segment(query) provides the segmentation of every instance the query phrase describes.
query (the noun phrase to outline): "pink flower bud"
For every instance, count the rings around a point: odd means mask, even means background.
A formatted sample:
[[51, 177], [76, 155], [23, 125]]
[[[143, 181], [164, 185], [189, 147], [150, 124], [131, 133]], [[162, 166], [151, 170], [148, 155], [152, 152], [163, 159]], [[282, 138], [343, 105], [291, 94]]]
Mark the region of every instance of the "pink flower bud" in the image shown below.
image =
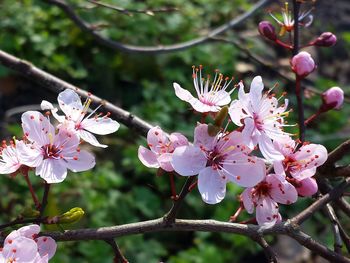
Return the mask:
[[333, 109], [335, 109], [339, 110], [341, 107], [343, 103], [344, 99], [344, 93], [342, 89], [338, 87], [332, 87], [323, 93], [322, 96], [323, 103], [321, 107], [321, 110], [326, 111]]
[[318, 186], [316, 180], [313, 178], [307, 178], [300, 181], [298, 182], [300, 183], [296, 188], [297, 191], [299, 195], [304, 197], [309, 196], [311, 196], [317, 192], [318, 188]]
[[314, 71], [315, 67], [315, 63], [311, 56], [308, 52], [302, 51], [293, 57], [291, 61], [291, 65], [292, 69], [298, 76], [303, 78], [310, 74], [310, 73]]
[[277, 38], [275, 30], [275, 28], [270, 22], [266, 21], [263, 21], [259, 23], [258, 30], [261, 35], [270, 40], [275, 41]]
[[310, 43], [311, 45], [323, 47], [330, 47], [335, 45], [337, 41], [337, 38], [333, 33], [329, 32], [325, 32], [321, 34], [317, 39]]

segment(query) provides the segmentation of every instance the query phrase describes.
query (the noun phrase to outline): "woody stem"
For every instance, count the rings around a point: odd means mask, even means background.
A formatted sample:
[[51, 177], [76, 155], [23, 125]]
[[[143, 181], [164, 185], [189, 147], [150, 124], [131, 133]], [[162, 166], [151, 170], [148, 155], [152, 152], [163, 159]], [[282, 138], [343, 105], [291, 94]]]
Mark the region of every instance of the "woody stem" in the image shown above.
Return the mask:
[[35, 192], [29, 178], [28, 173], [29, 172], [24, 172], [23, 175], [26, 181], [30, 192], [35, 205], [38, 210], [40, 209], [41, 205]]

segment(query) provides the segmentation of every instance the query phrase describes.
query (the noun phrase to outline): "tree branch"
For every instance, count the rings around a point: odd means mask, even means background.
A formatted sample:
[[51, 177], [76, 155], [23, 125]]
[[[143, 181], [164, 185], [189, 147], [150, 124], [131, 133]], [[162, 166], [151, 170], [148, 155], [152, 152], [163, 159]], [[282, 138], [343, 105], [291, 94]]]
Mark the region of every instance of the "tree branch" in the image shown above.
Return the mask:
[[169, 45], [147, 46], [140, 46], [124, 44], [120, 42], [109, 39], [105, 37], [99, 33], [95, 31], [93, 27], [78, 16], [71, 6], [70, 6], [63, 0], [43, 0], [44, 2], [55, 5], [65, 12], [70, 19], [83, 31], [88, 33], [99, 43], [113, 49], [117, 49], [125, 52], [154, 54], [161, 53], [177, 51], [183, 50], [206, 42], [210, 41], [210, 38], [218, 35], [241, 24], [250, 17], [257, 11], [261, 8], [272, 2], [272, 0], [261, 0], [254, 5], [250, 10], [224, 24], [223, 25], [212, 30], [205, 36], [196, 38], [185, 42]]
[[115, 241], [114, 239], [106, 239], [105, 242], [109, 244], [112, 248], [115, 255], [113, 263], [127, 263], [129, 262], [123, 255], [118, 245]]
[[88, 92], [70, 84], [38, 68], [26, 61], [13, 56], [5, 52], [0, 50], [0, 63], [9, 68], [21, 74], [31, 80], [46, 88], [48, 88], [58, 93], [59, 92], [65, 89], [71, 89], [75, 91], [84, 98], [90, 97], [94, 103], [103, 104], [104, 108], [112, 113], [115, 119], [120, 122], [144, 136], [146, 136], [148, 130], [152, 128], [152, 125], [128, 112], [114, 105], [113, 104], [94, 95], [90, 95]]

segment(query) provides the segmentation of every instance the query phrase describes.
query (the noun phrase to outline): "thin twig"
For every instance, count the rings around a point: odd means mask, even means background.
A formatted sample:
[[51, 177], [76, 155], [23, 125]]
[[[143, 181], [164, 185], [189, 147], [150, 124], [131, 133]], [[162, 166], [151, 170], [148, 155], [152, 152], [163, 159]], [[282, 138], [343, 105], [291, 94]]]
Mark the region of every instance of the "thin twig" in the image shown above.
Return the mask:
[[173, 204], [171, 208], [168, 213], [164, 216], [164, 220], [166, 223], [167, 224], [173, 224], [175, 221], [175, 219], [180, 208], [184, 199], [186, 196], [190, 191], [190, 187], [192, 184], [195, 178], [195, 176], [190, 176], [192, 177], [188, 177], [185, 183], [182, 188], [180, 193], [177, 199], [173, 201]]
[[264, 236], [258, 235], [258, 236], [251, 238], [260, 245], [263, 249], [267, 259], [269, 263], [277, 263], [278, 261], [277, 255], [271, 247], [263, 237]]
[[89, 2], [98, 6], [110, 9], [132, 17], [133, 13], [139, 13], [148, 15], [152, 16], [156, 13], [164, 13], [172, 12], [180, 10], [179, 9], [175, 7], [166, 7], [154, 9], [128, 9], [121, 7], [109, 4], [100, 1], [90, 0], [86, 0]]
[[334, 236], [334, 251], [339, 254], [341, 254], [343, 244], [342, 239], [340, 232], [339, 226], [339, 222], [336, 215], [334, 210], [332, 206], [328, 203], [325, 208], [326, 212], [332, 223], [332, 228]]
[[23, 176], [25, 179], [27, 184], [33, 200], [36, 208], [38, 211], [41, 207], [41, 205], [35, 192], [35, 190], [34, 190], [29, 178], [28, 174], [23, 174]]
[[263, 7], [271, 3], [273, 0], [261, 0], [254, 5], [253, 5], [251, 9], [241, 15], [218, 27], [210, 31], [207, 35], [193, 39], [188, 41], [170, 45], [146, 46], [140, 46], [124, 44], [120, 42], [112, 40], [95, 31], [93, 27], [78, 16], [72, 7], [67, 4], [65, 0], [43, 0], [44, 2], [55, 5], [65, 12], [68, 17], [83, 31], [89, 33], [97, 42], [110, 48], [120, 50], [125, 52], [154, 54], [161, 53], [177, 51], [183, 50], [203, 43], [208, 42], [210, 38], [218, 35], [241, 24], [259, 10]]
[[13, 56], [5, 52], [0, 50], [0, 63], [9, 68], [14, 70], [19, 73], [31, 80], [46, 88], [50, 89], [58, 93], [59, 92], [65, 89], [71, 89], [75, 91], [84, 98], [90, 97], [94, 103], [98, 104], [102, 104], [106, 110], [111, 112], [114, 118], [128, 127], [136, 131], [145, 137], [148, 131], [153, 126], [141, 119], [135, 116], [129, 112], [118, 107], [109, 102], [98, 97], [94, 95], [90, 95], [88, 92], [70, 84], [38, 68], [26, 61]]
[[18, 218], [10, 222], [3, 224], [0, 225], [0, 230], [5, 229], [5, 228], [21, 224], [35, 223], [39, 223], [43, 222], [43, 219], [39, 218], [24, 218], [26, 219], [20, 218]]
[[45, 182], [44, 187], [44, 191], [42, 200], [40, 209], [40, 213], [39, 218], [42, 218], [43, 215], [47, 204], [49, 193], [50, 188], [50, 184], [49, 184]]
[[129, 262], [123, 255], [118, 245], [115, 241], [114, 239], [106, 239], [105, 242], [109, 244], [112, 248], [115, 255], [114, 259], [114, 263], [127, 263]]

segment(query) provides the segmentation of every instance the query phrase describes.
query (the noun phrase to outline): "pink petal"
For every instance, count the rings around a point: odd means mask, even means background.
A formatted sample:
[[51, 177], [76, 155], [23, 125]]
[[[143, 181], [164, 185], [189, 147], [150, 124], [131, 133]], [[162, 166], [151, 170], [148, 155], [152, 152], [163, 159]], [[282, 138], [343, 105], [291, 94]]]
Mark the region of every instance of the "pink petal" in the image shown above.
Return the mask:
[[84, 119], [81, 123], [82, 128], [92, 133], [102, 135], [110, 134], [115, 132], [119, 129], [120, 125], [118, 122], [107, 117], [97, 117], [99, 118], [94, 118]]
[[173, 85], [175, 92], [176, 96], [182, 100], [188, 102], [193, 101], [191, 100], [195, 99], [192, 94], [188, 91], [182, 88], [181, 87], [178, 83], [173, 83]]
[[157, 155], [148, 149], [142, 146], [140, 146], [138, 150], [138, 157], [141, 162], [147, 167], [152, 168], [159, 168], [159, 164], [157, 159]]
[[225, 164], [223, 166], [223, 170], [228, 177], [228, 179], [241, 186], [246, 187], [252, 187], [254, 186], [265, 178], [265, 165], [263, 161], [255, 157], [251, 157], [241, 153], [237, 153], [228, 159], [225, 160]]
[[299, 195], [305, 197], [314, 195], [317, 191], [318, 190], [318, 186], [316, 180], [313, 178], [305, 178], [305, 179], [300, 181], [301, 186], [297, 187], [296, 188], [297, 191]]
[[215, 204], [220, 202], [224, 199], [226, 192], [226, 180], [222, 178], [217, 171], [213, 170], [210, 166], [206, 168], [201, 170], [198, 177], [198, 188], [201, 195], [203, 201], [208, 204]]
[[245, 210], [250, 214], [252, 214], [254, 210], [254, 203], [252, 198], [251, 193], [253, 189], [254, 188], [246, 188], [241, 195], [242, 200]]
[[259, 109], [262, 97], [262, 92], [264, 88], [264, 87], [261, 76], [256, 76], [252, 81], [250, 88], [249, 96], [251, 103], [252, 106], [255, 112], [258, 112], [258, 108]]
[[215, 141], [216, 137], [210, 136], [208, 133], [208, 125], [206, 124], [200, 124], [195, 128], [194, 135], [194, 145], [201, 147], [201, 146], [208, 150], [211, 149], [212, 149], [214, 141]]
[[259, 225], [263, 225], [267, 227], [273, 226], [278, 220], [279, 218], [278, 208], [278, 204], [274, 201], [268, 197], [264, 197], [266, 198], [260, 198], [257, 203], [256, 212], [256, 219]]
[[57, 248], [57, 245], [54, 239], [50, 238], [52, 237], [41, 236], [36, 239], [38, 248], [38, 251], [41, 257], [48, 256], [48, 259], [51, 259], [55, 253]]
[[2, 252], [3, 255], [6, 259], [13, 258], [18, 262], [31, 262], [36, 257], [37, 251], [37, 245], [33, 239], [31, 239], [24, 237], [20, 236], [12, 241], [11, 243], [5, 243]]
[[69, 159], [63, 159], [66, 161], [65, 164], [68, 169], [74, 172], [78, 172], [85, 171], [91, 169], [95, 166], [95, 159], [94, 155], [86, 151], [82, 150], [81, 151], [77, 153]]
[[296, 190], [294, 186], [287, 181], [286, 180], [282, 181], [279, 177], [273, 174], [269, 174], [271, 175], [267, 175], [266, 180], [271, 186], [270, 194], [273, 200], [279, 203], [284, 204], [289, 204], [293, 203], [297, 201], [298, 195]]
[[55, 183], [59, 183], [63, 181], [66, 178], [67, 174], [67, 170], [66, 165], [64, 161], [60, 159], [59, 160], [49, 159], [45, 159], [36, 169], [35, 173], [45, 180], [48, 184]]
[[223, 106], [227, 105], [231, 102], [231, 98], [229, 93], [223, 90], [218, 91], [215, 95], [215, 105], [219, 106]]
[[42, 162], [43, 160], [43, 156], [41, 151], [39, 148], [35, 147], [37, 145], [28, 144], [30, 145], [23, 143], [25, 142], [21, 141], [17, 143], [16, 148], [18, 155], [19, 158], [21, 163], [30, 167], [35, 167], [39, 166]]
[[66, 89], [58, 95], [58, 102], [61, 109], [65, 114], [66, 116], [74, 121], [78, 121], [81, 117], [81, 111], [83, 110], [83, 106], [81, 102], [81, 100], [79, 96], [75, 91], [68, 89]]
[[166, 152], [166, 149], [163, 149], [161, 146], [168, 143], [168, 139], [166, 135], [160, 127], [157, 126], [150, 129], [147, 134], [147, 141], [148, 145], [153, 152], [158, 153], [162, 153], [162, 151]]
[[24, 113], [23, 113], [21, 118], [22, 122], [22, 125], [25, 136], [31, 141], [36, 143], [41, 146], [43, 146], [50, 143], [49, 133], [51, 136], [55, 134], [55, 130], [51, 123], [49, 121], [47, 117], [43, 116], [40, 112], [34, 111], [28, 111]]
[[253, 119], [251, 118], [245, 118], [244, 121], [244, 127], [242, 131], [242, 142], [246, 145], [251, 149], [253, 149], [255, 146], [254, 139], [253, 141], [253, 136], [255, 129], [255, 124]]
[[78, 133], [81, 138], [82, 139], [86, 142], [94, 146], [104, 148], [108, 147], [107, 145], [101, 144], [97, 141], [96, 137], [91, 133], [87, 131], [83, 130], [78, 130]]
[[161, 154], [157, 159], [159, 164], [162, 169], [168, 172], [170, 172], [174, 170], [171, 163], [172, 158], [172, 154], [170, 153], [163, 153], [165, 154]]
[[20, 235], [21, 236], [22, 236], [33, 239], [40, 231], [40, 226], [36, 224], [31, 225], [25, 226], [17, 230]]
[[188, 140], [185, 136], [180, 133], [172, 133], [171, 135], [170, 133], [169, 139], [172, 144], [172, 145], [174, 149], [180, 146], [189, 145]]
[[283, 160], [285, 159], [284, 155], [277, 150], [274, 146], [271, 139], [264, 134], [262, 133], [258, 138], [259, 147], [260, 151], [262, 154], [266, 159], [271, 161], [276, 160]]
[[200, 148], [191, 145], [189, 146], [181, 146], [175, 149], [173, 153], [172, 161], [172, 165], [175, 171], [179, 174], [183, 176], [190, 176], [198, 174], [201, 170], [205, 168], [207, 161], [207, 160], [204, 154], [200, 149]]

